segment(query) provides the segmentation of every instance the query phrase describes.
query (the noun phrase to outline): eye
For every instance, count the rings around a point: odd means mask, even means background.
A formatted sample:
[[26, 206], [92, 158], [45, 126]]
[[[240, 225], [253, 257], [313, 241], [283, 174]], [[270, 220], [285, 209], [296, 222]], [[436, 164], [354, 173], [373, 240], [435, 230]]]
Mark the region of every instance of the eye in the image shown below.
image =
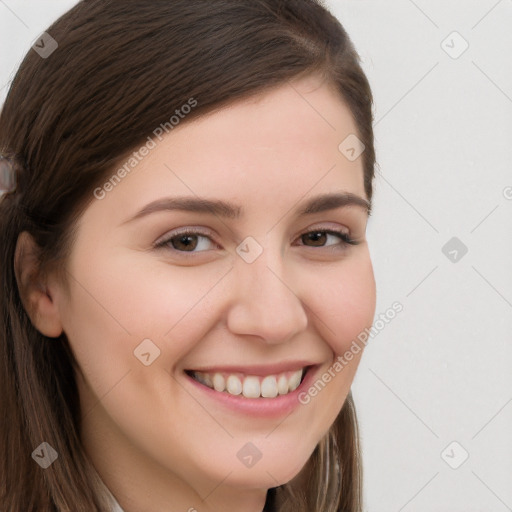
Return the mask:
[[[307, 247], [326, 247], [339, 245], [342, 249], [349, 245], [357, 245], [361, 243], [353, 239], [346, 232], [335, 230], [315, 229], [301, 235], [300, 239]], [[307, 245], [308, 242], [312, 242], [314, 245]], [[327, 243], [330, 239], [334, 243]], [[335, 241], [337, 237], [338, 242]]]
[[209, 246], [210, 244], [214, 246], [213, 248], [218, 248], [218, 245], [213, 242], [208, 234], [195, 230], [188, 229], [176, 232], [175, 232], [161, 241], [155, 244], [155, 248], [167, 248], [173, 251], [194, 253], [195, 252], [203, 252], [209, 250]]
[[[209, 234], [201, 231], [188, 228], [173, 232], [163, 240], [155, 243], [154, 248], [161, 248], [181, 253], [192, 253], [205, 252], [212, 249], [217, 249], [221, 247], [214, 242]], [[330, 229], [314, 229], [303, 234], [299, 237], [305, 247], [328, 247], [344, 249], [349, 245], [357, 245], [361, 243], [353, 239], [346, 232]]]

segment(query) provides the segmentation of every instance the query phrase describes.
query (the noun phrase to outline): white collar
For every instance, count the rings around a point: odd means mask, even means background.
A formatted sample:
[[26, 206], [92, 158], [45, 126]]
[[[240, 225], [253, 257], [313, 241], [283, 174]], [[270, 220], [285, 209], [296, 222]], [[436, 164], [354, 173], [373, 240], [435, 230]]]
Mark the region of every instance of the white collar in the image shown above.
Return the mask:
[[116, 499], [108, 488], [108, 487], [105, 486], [106, 489], [109, 495], [111, 500], [111, 504], [112, 508], [111, 507], [111, 512], [124, 512], [124, 511], [117, 501]]
[[114, 497], [113, 509], [112, 507], [112, 512], [124, 512], [124, 511], [119, 504], [115, 499]]

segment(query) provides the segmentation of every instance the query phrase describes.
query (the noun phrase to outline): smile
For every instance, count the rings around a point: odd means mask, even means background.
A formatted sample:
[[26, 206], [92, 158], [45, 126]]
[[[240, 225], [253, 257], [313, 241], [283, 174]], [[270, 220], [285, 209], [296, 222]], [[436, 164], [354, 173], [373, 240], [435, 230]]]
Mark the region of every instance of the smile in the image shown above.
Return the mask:
[[301, 383], [309, 367], [305, 367], [294, 371], [288, 371], [270, 375], [263, 376], [251, 375], [246, 375], [242, 373], [231, 373], [217, 372], [211, 373], [188, 370], [186, 373], [196, 381], [209, 388], [218, 392], [227, 393], [234, 396], [241, 395], [246, 398], [258, 399], [259, 398], [274, 398], [278, 396], [286, 395], [296, 390]]

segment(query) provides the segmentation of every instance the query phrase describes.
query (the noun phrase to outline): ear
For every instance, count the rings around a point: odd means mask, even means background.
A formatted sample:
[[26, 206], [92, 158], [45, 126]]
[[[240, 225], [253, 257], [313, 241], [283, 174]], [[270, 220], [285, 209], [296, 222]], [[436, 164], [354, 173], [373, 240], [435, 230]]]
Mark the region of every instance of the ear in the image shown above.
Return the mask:
[[33, 238], [28, 232], [24, 231], [19, 235], [16, 246], [14, 260], [14, 266], [17, 283], [23, 305], [29, 316], [33, 325], [45, 336], [53, 338], [59, 337], [63, 331], [60, 316], [55, 298], [40, 274], [39, 253], [39, 248]]

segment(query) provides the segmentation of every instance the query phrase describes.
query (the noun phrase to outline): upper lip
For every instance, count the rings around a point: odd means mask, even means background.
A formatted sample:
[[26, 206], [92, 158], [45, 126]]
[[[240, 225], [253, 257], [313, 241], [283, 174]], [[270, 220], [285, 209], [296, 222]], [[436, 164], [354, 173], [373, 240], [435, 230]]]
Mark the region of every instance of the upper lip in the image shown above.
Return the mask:
[[248, 375], [263, 376], [276, 374], [289, 371], [296, 371], [310, 366], [314, 366], [318, 364], [310, 361], [300, 360], [292, 361], [261, 365], [225, 365], [219, 366], [197, 367], [187, 369], [187, 371], [194, 371], [204, 373], [242, 373]]

